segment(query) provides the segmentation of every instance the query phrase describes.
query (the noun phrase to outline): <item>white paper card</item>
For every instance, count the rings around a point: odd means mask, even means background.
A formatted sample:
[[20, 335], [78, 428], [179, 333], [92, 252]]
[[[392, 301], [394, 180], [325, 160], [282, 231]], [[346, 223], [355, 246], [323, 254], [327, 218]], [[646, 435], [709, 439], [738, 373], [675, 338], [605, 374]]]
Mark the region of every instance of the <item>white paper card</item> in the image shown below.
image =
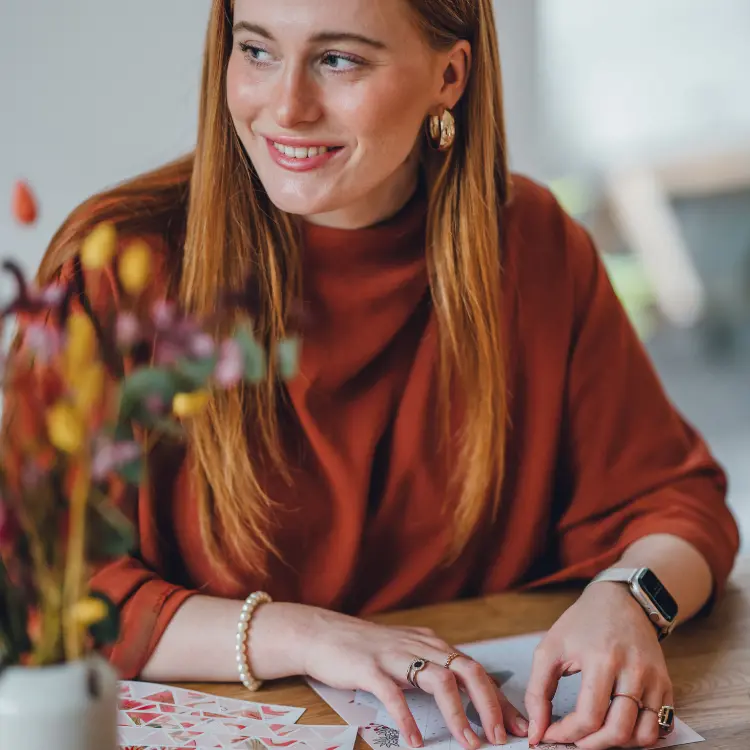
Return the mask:
[[[517, 637], [492, 640], [463, 645], [458, 648], [480, 663], [497, 679], [510, 702], [524, 713], [524, 694], [530, 676], [533, 651], [545, 633], [537, 633]], [[407, 743], [402, 744], [395, 723], [377, 698], [363, 691], [344, 691], [331, 688], [309, 679], [310, 686], [349, 724], [360, 727], [360, 734], [369, 745], [377, 750], [384, 748], [408, 748]], [[406, 692], [407, 701], [425, 741], [425, 746], [433, 750], [464, 750], [449, 732], [432, 696], [418, 690], [410, 690]], [[560, 717], [566, 715], [574, 709], [581, 682], [581, 674], [561, 679], [553, 704], [553, 715]], [[662, 739], [653, 747], [660, 748], [704, 741], [700, 736], [677, 718], [674, 731], [667, 737]], [[477, 713], [467, 696], [462, 695], [469, 719], [480, 738], [484, 738]], [[529, 749], [528, 739], [509, 736], [505, 747], [520, 750]], [[542, 745], [537, 746], [539, 750], [561, 750], [575, 745]], [[494, 747], [487, 742], [484, 747]]]

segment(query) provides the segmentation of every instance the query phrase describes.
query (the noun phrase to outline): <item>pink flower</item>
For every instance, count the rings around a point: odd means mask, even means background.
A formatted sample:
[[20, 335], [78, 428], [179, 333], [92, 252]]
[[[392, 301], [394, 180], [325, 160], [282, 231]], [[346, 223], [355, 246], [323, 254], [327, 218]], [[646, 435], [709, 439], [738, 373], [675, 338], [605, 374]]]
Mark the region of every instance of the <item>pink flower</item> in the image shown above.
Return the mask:
[[190, 340], [189, 348], [192, 356], [203, 359], [211, 357], [214, 353], [216, 348], [213, 338], [208, 333], [199, 333]]
[[137, 317], [132, 312], [123, 312], [118, 315], [116, 326], [116, 332], [117, 342], [120, 347], [127, 349], [132, 347], [139, 342], [141, 335], [140, 325]]
[[235, 341], [230, 339], [223, 342], [220, 351], [219, 360], [214, 371], [214, 376], [216, 380], [222, 387], [229, 388], [239, 383], [244, 373], [244, 359], [242, 350], [239, 344]]
[[96, 481], [101, 481], [119, 468], [139, 458], [141, 454], [140, 446], [134, 442], [118, 442], [102, 441], [95, 454], [92, 464], [92, 478]]
[[155, 349], [154, 359], [156, 364], [160, 366], [173, 366], [184, 354], [183, 348], [170, 340], [162, 340], [157, 342]]
[[38, 298], [41, 303], [53, 308], [59, 306], [63, 301], [67, 292], [67, 288], [63, 285], [54, 283], [41, 289], [38, 294]]
[[164, 300], [155, 302], [152, 309], [152, 319], [157, 330], [167, 330], [173, 324], [175, 316], [175, 305]]
[[62, 345], [62, 336], [60, 331], [56, 328], [38, 323], [31, 323], [24, 329], [24, 344], [33, 354], [37, 356], [45, 363], [49, 361], [60, 352]]

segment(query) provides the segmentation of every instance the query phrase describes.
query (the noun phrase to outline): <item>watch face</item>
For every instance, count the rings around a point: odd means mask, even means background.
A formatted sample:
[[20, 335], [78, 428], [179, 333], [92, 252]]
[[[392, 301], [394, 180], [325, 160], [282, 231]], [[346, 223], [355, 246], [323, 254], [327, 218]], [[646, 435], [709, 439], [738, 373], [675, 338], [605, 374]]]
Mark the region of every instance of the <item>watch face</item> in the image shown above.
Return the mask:
[[677, 615], [678, 609], [677, 604], [654, 573], [646, 568], [639, 576], [638, 581], [641, 587], [649, 597], [665, 619], [669, 622], [673, 621]]

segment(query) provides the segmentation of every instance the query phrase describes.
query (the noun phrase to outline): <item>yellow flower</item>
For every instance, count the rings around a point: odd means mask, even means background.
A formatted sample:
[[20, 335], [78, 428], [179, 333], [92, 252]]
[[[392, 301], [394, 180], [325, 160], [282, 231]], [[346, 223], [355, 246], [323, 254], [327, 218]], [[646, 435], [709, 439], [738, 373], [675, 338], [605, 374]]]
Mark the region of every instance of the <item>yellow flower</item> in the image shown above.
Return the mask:
[[89, 414], [94, 406], [100, 401], [103, 392], [105, 379], [105, 372], [104, 365], [98, 361], [94, 361], [87, 366], [80, 374], [75, 377], [75, 387], [76, 391], [75, 404], [77, 410], [84, 416]]
[[73, 607], [72, 615], [74, 620], [80, 625], [84, 627], [88, 627], [105, 619], [108, 615], [107, 607], [104, 601], [97, 598], [90, 597], [78, 601]]
[[149, 247], [144, 241], [139, 240], [130, 244], [124, 251], [120, 257], [118, 267], [118, 275], [125, 290], [132, 295], [139, 295], [147, 284], [151, 271], [151, 251]]
[[83, 422], [79, 414], [71, 405], [64, 402], [59, 402], [46, 412], [46, 420], [49, 439], [53, 446], [62, 451], [74, 455], [80, 451], [84, 441], [85, 431]]
[[176, 395], [173, 400], [173, 412], [176, 416], [185, 417], [195, 416], [205, 408], [209, 400], [209, 393], [204, 390], [191, 393], [181, 393]]
[[86, 370], [94, 359], [96, 351], [96, 334], [92, 323], [87, 314], [80, 312], [73, 312], [67, 320], [67, 337], [65, 353], [66, 374], [69, 382], [74, 382], [83, 370]]
[[81, 263], [85, 270], [97, 270], [106, 267], [110, 262], [116, 250], [117, 234], [114, 225], [110, 222], [102, 222], [84, 240], [81, 251]]

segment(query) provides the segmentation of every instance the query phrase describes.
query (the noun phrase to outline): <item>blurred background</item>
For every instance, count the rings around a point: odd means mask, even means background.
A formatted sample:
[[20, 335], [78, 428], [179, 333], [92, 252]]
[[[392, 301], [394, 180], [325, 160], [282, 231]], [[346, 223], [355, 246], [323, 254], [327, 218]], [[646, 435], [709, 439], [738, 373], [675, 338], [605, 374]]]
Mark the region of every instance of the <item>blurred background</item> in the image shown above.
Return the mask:
[[[705, 435], [730, 475], [730, 502], [741, 524], [746, 550], [750, 536], [750, 68], [750, 0], [495, 0], [504, 71], [509, 140], [513, 167], [550, 186], [568, 210], [590, 229], [606, 262], [615, 285], [655, 363], [671, 399]], [[7, 209], [0, 210], [0, 246], [33, 273], [52, 234], [75, 204], [103, 188], [190, 150], [195, 134], [199, 74], [208, 0], [36, 0], [0, 0], [0, 206], [9, 206], [14, 180], [27, 179], [41, 200], [41, 221], [30, 230], [15, 225]]]

